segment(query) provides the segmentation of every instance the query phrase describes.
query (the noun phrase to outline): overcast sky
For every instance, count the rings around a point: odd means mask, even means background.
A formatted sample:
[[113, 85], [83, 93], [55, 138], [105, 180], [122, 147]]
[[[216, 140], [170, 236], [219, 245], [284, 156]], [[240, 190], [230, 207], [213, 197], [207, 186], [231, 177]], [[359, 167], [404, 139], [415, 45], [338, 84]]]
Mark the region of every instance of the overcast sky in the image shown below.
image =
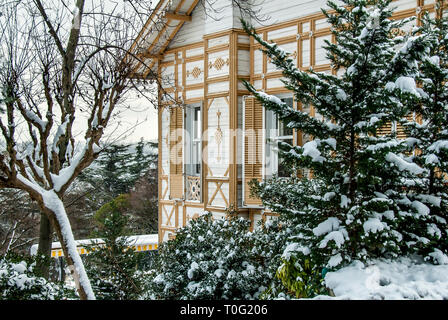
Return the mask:
[[125, 113], [123, 118], [125, 118], [127, 123], [132, 126], [136, 123], [142, 123], [135, 127], [134, 132], [126, 140], [126, 142], [137, 142], [143, 137], [144, 140], [158, 140], [158, 124], [157, 111], [146, 99], [141, 98], [136, 100], [129, 103], [134, 110], [130, 110]]

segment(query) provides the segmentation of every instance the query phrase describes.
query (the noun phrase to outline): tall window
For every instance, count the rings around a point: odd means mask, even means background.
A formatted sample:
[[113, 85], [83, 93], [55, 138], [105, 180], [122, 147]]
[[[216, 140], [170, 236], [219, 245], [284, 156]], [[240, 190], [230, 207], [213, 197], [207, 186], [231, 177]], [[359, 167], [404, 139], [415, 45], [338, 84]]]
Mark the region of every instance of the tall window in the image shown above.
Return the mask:
[[[293, 129], [287, 127], [286, 124], [279, 120], [277, 115], [272, 110], [265, 110], [266, 145], [265, 150], [265, 176], [269, 177], [273, 175], [277, 175], [280, 177], [289, 177], [292, 173], [291, 169], [285, 165], [284, 160], [279, 151], [279, 143], [284, 142], [293, 145]], [[293, 105], [293, 98], [285, 98], [281, 100], [292, 107]]]
[[185, 108], [185, 128], [186, 132], [185, 147], [185, 172], [186, 200], [197, 201], [201, 201], [201, 178], [200, 180], [201, 174], [201, 138], [202, 134], [201, 125], [201, 105], [190, 105]]

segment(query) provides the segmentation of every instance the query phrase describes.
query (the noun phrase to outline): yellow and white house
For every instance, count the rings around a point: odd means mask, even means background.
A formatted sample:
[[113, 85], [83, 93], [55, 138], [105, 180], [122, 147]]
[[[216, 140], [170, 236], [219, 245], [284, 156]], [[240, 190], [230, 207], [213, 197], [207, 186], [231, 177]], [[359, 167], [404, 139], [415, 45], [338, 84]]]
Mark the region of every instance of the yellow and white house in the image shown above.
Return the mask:
[[[240, 23], [241, 11], [232, 5], [232, 0], [213, 1], [213, 8], [209, 8], [209, 2], [201, 0], [160, 0], [150, 18], [138, 36], [131, 49], [144, 63], [135, 63], [135, 77], [146, 79], [155, 74], [159, 82], [158, 138], [159, 146], [159, 242], [165, 241], [190, 220], [210, 210], [216, 218], [224, 216], [227, 209], [231, 207], [250, 220], [254, 228], [258, 221], [267, 219], [274, 214], [263, 207], [258, 199], [251, 197], [247, 183], [252, 179], [263, 179], [275, 173], [283, 175], [282, 159], [277, 156], [275, 141], [285, 140], [300, 145], [304, 139], [300, 133], [284, 128], [272, 112], [265, 110], [248, 92], [243, 85], [242, 80], [250, 81], [257, 89], [277, 96], [297, 108], [306, 109], [293, 99], [292, 93], [285, 89], [281, 81], [282, 74], [259, 49], [259, 45], [243, 31]], [[324, 40], [334, 41], [330, 27], [320, 9], [326, 7], [326, 0], [260, 0], [260, 5], [254, 8], [259, 16], [269, 18], [264, 21], [250, 20], [264, 40], [276, 42], [295, 59], [298, 68], [306, 70], [311, 67], [316, 71], [334, 73], [323, 49]], [[412, 16], [421, 17], [424, 11], [435, 12], [436, 0], [396, 0], [391, 3], [396, 8], [393, 19], [402, 19]], [[407, 32], [414, 25], [410, 25], [396, 32]], [[319, 117], [310, 106], [307, 111]], [[384, 130], [394, 130], [393, 125]], [[419, 24], [418, 18], [412, 24]]]

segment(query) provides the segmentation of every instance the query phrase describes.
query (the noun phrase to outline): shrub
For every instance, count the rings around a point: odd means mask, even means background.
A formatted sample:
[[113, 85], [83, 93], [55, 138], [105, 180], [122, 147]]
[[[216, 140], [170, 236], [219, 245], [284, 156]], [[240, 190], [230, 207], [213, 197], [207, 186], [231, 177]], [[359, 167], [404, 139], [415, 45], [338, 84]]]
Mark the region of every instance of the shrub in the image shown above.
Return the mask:
[[274, 279], [276, 268], [272, 266], [279, 260], [283, 243], [276, 223], [268, 224], [254, 232], [249, 232], [250, 221], [229, 214], [225, 219], [213, 219], [210, 212], [190, 222], [188, 225], [177, 232], [175, 239], [168, 241], [160, 246], [159, 253], [152, 275], [149, 279], [149, 291], [146, 298], [161, 299], [257, 299], [269, 287]]
[[49, 300], [72, 299], [76, 297], [74, 290], [70, 289], [63, 284], [50, 282], [37, 274], [36, 265], [36, 258], [22, 257], [15, 255], [9, 255], [0, 259], [0, 300]]

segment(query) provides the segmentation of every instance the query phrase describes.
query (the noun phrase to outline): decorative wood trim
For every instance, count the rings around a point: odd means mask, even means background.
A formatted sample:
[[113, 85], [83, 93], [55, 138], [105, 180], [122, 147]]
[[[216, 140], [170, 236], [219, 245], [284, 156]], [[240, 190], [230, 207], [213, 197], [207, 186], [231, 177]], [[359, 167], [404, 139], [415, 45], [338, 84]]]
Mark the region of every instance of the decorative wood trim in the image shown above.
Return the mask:
[[274, 88], [266, 89], [265, 91], [266, 93], [271, 95], [283, 93], [290, 93], [291, 91], [283, 87], [276, 87], [278, 88]]
[[165, 62], [160, 62], [159, 65], [163, 68], [164, 68], [168, 67], [173, 66], [175, 65], [174, 61], [167, 61]]
[[199, 41], [199, 42], [192, 43], [187, 45], [181, 45], [177, 47], [173, 47], [164, 51], [165, 56], [166, 55], [171, 54], [178, 51], [183, 50], [187, 50], [194, 49], [198, 48], [203, 47], [204, 44], [203, 41]]
[[178, 99], [179, 83], [179, 66], [178, 53], [176, 50], [174, 59], [175, 65], [175, 94], [176, 100]]
[[[262, 56], [263, 61], [262, 62], [262, 89], [265, 90], [267, 89], [267, 81], [264, 76], [266, 75], [267, 71], [267, 57], [264, 53]], [[263, 32], [263, 40], [266, 41], [267, 41], [267, 31]]]
[[227, 208], [213, 206], [211, 205], [206, 205], [204, 209], [206, 211], [214, 212], [227, 213]]
[[228, 51], [230, 46], [230, 44], [220, 44], [222, 45], [213, 46], [215, 47], [210, 47], [207, 49], [207, 53], [214, 53], [224, 51]]
[[230, 182], [230, 178], [226, 177], [220, 177], [208, 176], [205, 178], [206, 182], [213, 182], [217, 183], [224, 182]]
[[[204, 55], [202, 53], [201, 55], [197, 55], [188, 57], [185, 58], [185, 63], [189, 63], [193, 62], [202, 61], [204, 59]], [[187, 49], [183, 50], [186, 54]]]
[[174, 205], [175, 201], [173, 200], [160, 200], [159, 203], [163, 205]]
[[[162, 200], [165, 199], [166, 195], [168, 194], [169, 188], [169, 183], [168, 176], [162, 176], [161, 180], [160, 181], [160, 186], [163, 191], [162, 192], [162, 198], [161, 198]], [[166, 186], [165, 190], [163, 190], [163, 181], [166, 181]]]
[[223, 92], [218, 92], [209, 94], [204, 98], [208, 99], [214, 99], [218, 98], [227, 97], [229, 95], [229, 91], [221, 91]]
[[187, 99], [185, 100], [185, 104], [190, 104], [199, 103], [203, 101], [203, 98], [201, 97], [197, 97], [199, 98], [195, 98]]
[[207, 40], [211, 39], [218, 38], [228, 35], [229, 35], [236, 29], [231, 28], [231, 29], [226, 30], [204, 35], [203, 38]]
[[310, 25], [311, 31], [312, 33], [310, 37], [310, 65], [313, 66], [315, 65], [316, 57], [316, 46], [314, 33], [315, 31], [315, 20], [311, 20]]
[[197, 84], [193, 84], [184, 86], [184, 91], [195, 90], [203, 89], [204, 87], [205, 86], [201, 83]]
[[175, 225], [176, 229], [179, 228], [179, 202], [176, 201], [174, 206], [175, 218]]
[[239, 97], [244, 96], [250, 95], [250, 92], [247, 90], [238, 90], [237, 93]]
[[[169, 213], [168, 212], [165, 206], [166, 205], [162, 205], [162, 208], [163, 214], [166, 219], [166, 224], [165, 226], [169, 227], [173, 226], [171, 224], [171, 219], [173, 215], [175, 212], [176, 204], [174, 204], [171, 209]], [[175, 220], [177, 216], [176, 214], [175, 218]], [[175, 224], [174, 228], [176, 226]]]
[[219, 71], [225, 66], [225, 65], [230, 66], [230, 57], [225, 60], [223, 58], [219, 57], [212, 62], [210, 61], [208, 66], [210, 70], [211, 69], [213, 68]]
[[238, 149], [238, 143], [236, 134], [238, 127], [238, 53], [238, 33], [234, 31], [230, 35], [230, 49], [229, 56], [230, 67], [229, 71], [230, 75], [230, 93], [229, 100], [226, 99], [229, 106], [229, 116], [230, 120], [229, 127], [231, 134], [229, 138], [230, 139], [229, 176], [230, 180], [229, 185], [229, 203], [237, 208], [238, 200], [238, 187], [237, 183], [238, 173], [237, 159]]
[[[174, 31], [170, 34], [168, 38], [161, 47], [160, 51], [158, 52], [163, 52], [186, 21], [180, 21]], [[160, 36], [166, 31], [168, 24], [169, 26], [170, 19], [168, 19], [167, 23], [163, 26], [162, 30], [161, 30], [156, 38], [146, 51], [150, 52], [153, 47], [159, 42]], [[194, 0], [192, 4], [186, 13], [188, 15], [190, 15], [193, 10], [196, 6], [199, 1], [200, 0]], [[147, 72], [143, 75], [146, 77], [150, 72], [156, 61], [152, 61], [148, 68]], [[185, 0], [181, 0], [177, 6], [174, 12], [178, 12], [178, 11], [182, 6]]]
[[166, 12], [164, 17], [170, 20], [177, 20], [187, 22], [191, 22], [192, 18], [191, 15], [182, 14], [171, 12]]
[[186, 65], [185, 61], [186, 55], [186, 51], [184, 50], [182, 50], [182, 88], [183, 86], [182, 95], [182, 100], [185, 101], [186, 99], [186, 89], [185, 91], [186, 85], [186, 76], [187, 78], [186, 71]]
[[204, 203], [194, 202], [185, 201], [183, 205], [186, 208], [200, 208], [202, 209], [204, 205], [202, 204]]
[[237, 45], [237, 49], [239, 50], [243, 50], [250, 51], [250, 44], [242, 43], [238, 43]]
[[[208, 128], [208, 111], [210, 107], [213, 100], [207, 100], [208, 92], [208, 87], [207, 83], [208, 75], [208, 62], [209, 58], [208, 47], [208, 39], [204, 38], [203, 42], [204, 52], [204, 99], [202, 109], [202, 133], [207, 132]], [[203, 208], [206, 209], [208, 198], [208, 185], [205, 178], [209, 169], [208, 165], [208, 139], [203, 139], [202, 144], [202, 148], [201, 152], [202, 158], [202, 178], [201, 176], [202, 194]]]
[[226, 205], [226, 207], [229, 207], [229, 203], [226, 197], [221, 188], [224, 183], [228, 183], [225, 181], [221, 181], [219, 182], [215, 182], [216, 188], [212, 196], [207, 203], [209, 207], [212, 204], [216, 197], [218, 193], [219, 192]]
[[224, 75], [226, 76], [215, 77], [209, 78], [205, 81], [207, 85], [210, 84], [221, 82], [229, 82], [230, 80], [230, 75]]

